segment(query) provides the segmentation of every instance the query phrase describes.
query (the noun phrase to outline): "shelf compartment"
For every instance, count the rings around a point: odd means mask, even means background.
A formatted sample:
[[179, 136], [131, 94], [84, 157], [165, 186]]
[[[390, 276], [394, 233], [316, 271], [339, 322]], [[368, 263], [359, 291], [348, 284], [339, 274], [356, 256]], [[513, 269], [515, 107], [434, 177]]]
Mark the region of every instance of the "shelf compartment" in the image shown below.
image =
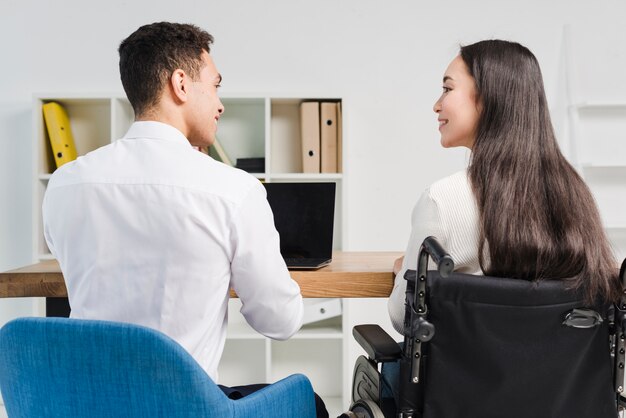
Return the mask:
[[111, 110], [110, 99], [106, 98], [81, 99], [73, 98], [69, 99], [57, 98], [40, 98], [36, 111], [40, 112], [41, 126], [39, 141], [39, 146], [42, 151], [38, 164], [38, 174], [45, 174], [52, 173], [56, 168], [45, 124], [41, 110], [41, 105], [53, 101], [58, 103], [64, 107], [68, 114], [78, 156], [83, 155], [109, 143], [111, 136]]
[[228, 99], [222, 99], [225, 109], [220, 119], [218, 125], [217, 137], [225, 152], [234, 167], [238, 158], [248, 158], [265, 157], [265, 101], [263, 98], [257, 99], [249, 98], [241, 99], [232, 98]]
[[271, 173], [302, 173], [302, 147], [300, 139], [300, 106], [301, 100], [293, 99], [271, 100], [271, 130], [270, 135], [272, 160], [271, 169]]
[[274, 382], [294, 373], [301, 373], [308, 377], [312, 384], [314, 389], [322, 398], [326, 396], [335, 397], [341, 396], [343, 371], [342, 362], [342, 340], [323, 340], [292, 339], [285, 341], [271, 341], [271, 381]]
[[[295, 175], [302, 175], [303, 168], [302, 163], [302, 146], [301, 135], [300, 104], [305, 100], [337, 102], [341, 103], [340, 99], [315, 98], [317, 99], [271, 98], [270, 125], [270, 152], [272, 156], [270, 171], [272, 176], [278, 177], [284, 175], [291, 178]], [[341, 147], [342, 143], [338, 143], [338, 156], [342, 153]], [[332, 177], [327, 178], [341, 178], [334, 172]], [[311, 176], [309, 173], [303, 176]], [[340, 122], [339, 127], [343, 126]]]
[[342, 339], [343, 337], [341, 316], [305, 325], [291, 338], [293, 339], [307, 340], [327, 340]]
[[229, 321], [227, 333], [227, 339], [240, 340], [264, 340], [267, 338], [256, 331], [249, 325], [245, 322], [237, 321]]
[[269, 346], [265, 340], [240, 340], [226, 339], [225, 346], [218, 368], [219, 378], [219, 383], [226, 386], [236, 386], [263, 383], [267, 382], [266, 370], [265, 366], [268, 355]]

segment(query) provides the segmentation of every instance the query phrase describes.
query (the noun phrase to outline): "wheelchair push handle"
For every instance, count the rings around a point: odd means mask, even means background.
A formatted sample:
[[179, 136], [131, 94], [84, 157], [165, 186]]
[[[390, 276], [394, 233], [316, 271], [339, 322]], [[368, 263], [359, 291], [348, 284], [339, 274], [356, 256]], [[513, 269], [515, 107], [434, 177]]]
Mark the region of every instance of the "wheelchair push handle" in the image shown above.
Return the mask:
[[451, 257], [434, 236], [429, 236], [423, 241], [420, 253], [425, 250], [435, 262], [437, 265], [437, 269], [442, 277], [446, 277], [450, 275], [454, 269], [454, 262]]

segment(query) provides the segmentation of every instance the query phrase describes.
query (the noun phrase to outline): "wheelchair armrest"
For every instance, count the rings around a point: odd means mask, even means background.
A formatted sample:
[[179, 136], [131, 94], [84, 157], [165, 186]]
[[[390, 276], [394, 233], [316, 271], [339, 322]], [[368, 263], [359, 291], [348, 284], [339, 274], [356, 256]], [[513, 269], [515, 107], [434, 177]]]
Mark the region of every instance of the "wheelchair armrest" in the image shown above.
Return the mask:
[[398, 343], [391, 338], [379, 325], [371, 324], [358, 325], [353, 328], [353, 335], [355, 339], [365, 351], [370, 359], [379, 362], [389, 362], [398, 360], [401, 356], [402, 352]]

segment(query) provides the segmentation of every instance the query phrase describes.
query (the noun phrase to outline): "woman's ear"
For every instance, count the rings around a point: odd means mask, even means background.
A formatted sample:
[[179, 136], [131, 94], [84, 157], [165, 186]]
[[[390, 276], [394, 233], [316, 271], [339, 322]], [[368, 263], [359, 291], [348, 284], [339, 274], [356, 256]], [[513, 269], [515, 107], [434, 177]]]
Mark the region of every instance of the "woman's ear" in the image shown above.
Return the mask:
[[170, 86], [172, 90], [172, 94], [174, 99], [180, 102], [186, 102], [188, 99], [189, 85], [190, 79], [188, 75], [181, 69], [176, 69], [172, 74], [170, 78]]

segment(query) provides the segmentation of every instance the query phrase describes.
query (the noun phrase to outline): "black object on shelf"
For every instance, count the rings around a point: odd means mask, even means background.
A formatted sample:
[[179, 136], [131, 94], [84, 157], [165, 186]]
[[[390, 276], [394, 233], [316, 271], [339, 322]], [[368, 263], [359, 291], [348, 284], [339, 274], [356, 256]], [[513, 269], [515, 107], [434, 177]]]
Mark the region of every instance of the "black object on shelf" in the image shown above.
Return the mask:
[[236, 163], [236, 167], [250, 173], [261, 173], [265, 172], [265, 158], [237, 158]]

